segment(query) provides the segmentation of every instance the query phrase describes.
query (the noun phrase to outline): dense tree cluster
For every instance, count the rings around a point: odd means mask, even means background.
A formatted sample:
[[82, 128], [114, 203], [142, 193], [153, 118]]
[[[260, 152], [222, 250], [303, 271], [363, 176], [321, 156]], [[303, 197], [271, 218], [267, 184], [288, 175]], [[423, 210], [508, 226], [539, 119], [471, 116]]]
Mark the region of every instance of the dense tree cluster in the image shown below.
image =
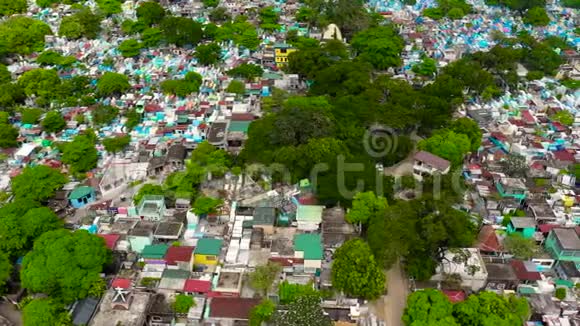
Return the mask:
[[513, 296], [502, 296], [492, 292], [484, 292], [470, 295], [467, 300], [454, 304], [440, 291], [433, 289], [429, 289], [414, 292], [407, 298], [407, 307], [403, 316], [403, 321], [407, 326], [422, 325], [481, 326], [488, 325], [509, 326], [522, 324], [529, 316], [529, 307], [526, 299]]
[[437, 0], [438, 7], [428, 8], [423, 11], [423, 15], [430, 18], [437, 20], [442, 19], [444, 16], [453, 20], [462, 18], [466, 15], [471, 13], [473, 10], [472, 6], [463, 0]]
[[193, 72], [189, 72], [185, 75], [184, 79], [168, 80], [161, 82], [160, 87], [165, 94], [169, 94], [176, 95], [180, 97], [185, 97], [193, 93], [198, 92], [202, 82], [202, 76], [197, 73]]
[[92, 12], [89, 8], [84, 7], [84, 8], [80, 10], [72, 15], [63, 17], [59, 29], [58, 34], [69, 39], [78, 39], [84, 37], [91, 39], [96, 38], [101, 31], [101, 16]]
[[0, 57], [15, 54], [27, 55], [37, 51], [41, 51], [44, 49], [45, 41], [45, 35], [53, 34], [50, 27], [46, 24], [38, 20], [24, 16], [12, 16], [0, 23]]
[[12, 179], [12, 192], [17, 199], [27, 199], [40, 202], [46, 201], [54, 196], [55, 192], [68, 182], [67, 177], [57, 170], [43, 165], [39, 165], [32, 167], [27, 167], [17, 176]]
[[91, 170], [97, 166], [98, 154], [95, 145], [95, 139], [86, 134], [78, 134], [73, 140], [73, 141], [64, 145], [61, 161], [65, 164], [69, 165], [72, 173], [84, 173]]

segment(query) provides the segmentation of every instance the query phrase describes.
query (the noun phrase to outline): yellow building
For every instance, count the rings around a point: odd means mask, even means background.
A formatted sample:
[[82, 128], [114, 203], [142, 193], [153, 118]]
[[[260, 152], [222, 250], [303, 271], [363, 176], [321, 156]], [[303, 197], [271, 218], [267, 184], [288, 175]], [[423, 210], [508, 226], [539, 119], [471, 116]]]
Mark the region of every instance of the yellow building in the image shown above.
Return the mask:
[[275, 55], [275, 62], [277, 67], [281, 67], [287, 64], [288, 62], [288, 58], [289, 54], [295, 51], [296, 51], [296, 49], [285, 43], [277, 43], [274, 45]]
[[219, 258], [223, 241], [218, 239], [203, 238], [198, 240], [197, 245], [194, 252], [194, 261], [196, 265], [217, 265]]

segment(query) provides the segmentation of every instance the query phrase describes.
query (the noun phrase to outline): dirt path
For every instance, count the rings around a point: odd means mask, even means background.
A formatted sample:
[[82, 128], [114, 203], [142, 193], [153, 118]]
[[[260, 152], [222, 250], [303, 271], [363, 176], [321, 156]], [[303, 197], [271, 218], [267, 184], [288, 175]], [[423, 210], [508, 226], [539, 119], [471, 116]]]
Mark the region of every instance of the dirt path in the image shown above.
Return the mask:
[[376, 314], [379, 319], [385, 321], [386, 326], [404, 326], [401, 320], [406, 304], [406, 299], [409, 291], [407, 279], [402, 270], [399, 263], [398, 263], [389, 270], [385, 272], [388, 282], [388, 293], [377, 300], [370, 306], [372, 312]]

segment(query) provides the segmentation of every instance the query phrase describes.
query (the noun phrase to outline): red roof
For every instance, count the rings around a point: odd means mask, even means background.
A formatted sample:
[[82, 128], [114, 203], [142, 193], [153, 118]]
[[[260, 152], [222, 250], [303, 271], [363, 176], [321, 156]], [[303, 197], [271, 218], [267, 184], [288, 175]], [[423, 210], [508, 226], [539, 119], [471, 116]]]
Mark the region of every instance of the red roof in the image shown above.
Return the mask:
[[120, 235], [116, 234], [98, 234], [96, 235], [104, 239], [107, 247], [112, 250], [115, 248], [118, 241], [120, 237]]
[[519, 280], [530, 281], [534, 281], [541, 280], [541, 275], [539, 272], [535, 271], [529, 271], [526, 267], [523, 261], [519, 260], [512, 260], [510, 263], [515, 273]]
[[552, 152], [555, 158], [560, 161], [569, 162], [575, 162], [574, 154], [572, 152], [565, 150], [558, 150], [560, 151], [556, 151]]
[[234, 121], [251, 121], [255, 120], [255, 118], [252, 114], [248, 113], [235, 113], [237, 114], [232, 114], [231, 120]]
[[112, 288], [118, 288], [127, 289], [131, 288], [131, 281], [130, 279], [122, 278], [117, 278], [113, 280], [112, 284]]
[[191, 261], [191, 258], [193, 253], [194, 247], [190, 246], [172, 246], [168, 248], [165, 256], [165, 260], [167, 264], [171, 265], [175, 265], [179, 262], [187, 262]]
[[555, 131], [562, 132], [567, 130], [566, 127], [559, 122], [552, 122], [552, 126], [557, 130]]
[[535, 161], [537, 162], [531, 163], [533, 164], [529, 167], [533, 168], [531, 169], [544, 170], [544, 166], [541, 162]]
[[464, 291], [444, 290], [443, 289], [443, 294], [445, 294], [452, 303], [455, 303], [463, 301], [466, 299], [466, 295]]
[[535, 120], [533, 116], [530, 112], [529, 110], [522, 110], [521, 113], [522, 119], [528, 124], [535, 124]]
[[250, 312], [252, 308], [260, 303], [261, 299], [245, 298], [232, 298], [219, 297], [215, 298], [212, 298], [210, 305], [210, 317], [217, 318], [226, 318], [240, 320], [248, 320]]
[[183, 290], [184, 292], [197, 293], [206, 293], [211, 291], [211, 282], [202, 280], [187, 279], [184, 286]]
[[507, 137], [503, 134], [499, 132], [492, 132], [490, 136], [502, 142], [507, 141]]
[[304, 259], [298, 258], [293, 258], [275, 257], [271, 257], [270, 256], [269, 261], [280, 264], [281, 265], [284, 267], [289, 267], [296, 263], [297, 264], [302, 264], [304, 261]]
[[145, 106], [145, 111], [148, 112], [160, 112], [164, 110], [159, 105], [155, 104], [154, 104], [149, 104]]
[[552, 229], [561, 227], [560, 225], [556, 224], [540, 224], [538, 227], [538, 228], [540, 232], [545, 234], [550, 232]]
[[502, 252], [502, 247], [496, 234], [495, 231], [491, 225], [484, 225], [480, 231], [478, 238], [479, 246], [478, 246], [481, 251], [488, 252]]

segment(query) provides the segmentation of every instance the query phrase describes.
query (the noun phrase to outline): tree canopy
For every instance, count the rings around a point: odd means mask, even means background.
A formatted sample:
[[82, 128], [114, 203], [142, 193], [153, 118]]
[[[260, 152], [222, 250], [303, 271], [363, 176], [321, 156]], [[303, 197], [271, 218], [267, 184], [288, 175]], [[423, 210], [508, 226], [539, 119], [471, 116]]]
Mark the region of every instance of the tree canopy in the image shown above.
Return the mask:
[[69, 39], [78, 39], [84, 37], [91, 39], [93, 39], [97, 37], [101, 31], [101, 16], [92, 12], [89, 8], [85, 7], [72, 15], [64, 16], [61, 22], [59, 29], [58, 34]]
[[165, 10], [159, 3], [152, 1], [148, 1], [143, 3], [137, 8], [136, 13], [138, 19], [144, 22], [147, 26], [160, 23], [164, 18], [166, 14]]
[[140, 42], [134, 39], [127, 39], [129, 40], [125, 40], [119, 45], [118, 50], [121, 52], [122, 56], [127, 58], [130, 57], [135, 57], [139, 55], [141, 50], [143, 46]]
[[38, 20], [24, 16], [12, 16], [0, 23], [0, 57], [10, 54], [18, 54], [27, 55], [37, 51], [42, 51], [44, 48], [45, 42], [45, 35], [53, 34], [50, 27], [46, 24]]
[[123, 136], [119, 136], [115, 137], [105, 138], [102, 142], [107, 152], [112, 153], [117, 153], [123, 151], [129, 144], [131, 140], [131, 136], [129, 135], [125, 135]]
[[3, 295], [5, 292], [5, 285], [8, 280], [9, 280], [12, 273], [12, 265], [9, 257], [7, 253], [1, 252], [0, 253], [0, 295]]
[[392, 67], [400, 66], [401, 62], [400, 54], [404, 47], [404, 42], [392, 25], [376, 27], [367, 29], [355, 34], [352, 40], [351, 45], [361, 59], [370, 63], [377, 69], [382, 70]]
[[218, 44], [214, 43], [207, 44], [203, 44], [198, 46], [195, 51], [194, 56], [201, 65], [213, 65], [217, 63], [222, 59], [221, 48]]
[[276, 309], [276, 305], [270, 300], [266, 299], [262, 301], [250, 311], [249, 324], [251, 326], [261, 326], [263, 322], [267, 322], [270, 320]]
[[374, 299], [383, 294], [385, 286], [385, 276], [381, 267], [376, 262], [370, 248], [367, 243], [360, 239], [354, 239], [346, 242], [334, 253], [332, 268], [332, 281], [333, 287], [344, 292], [348, 295], [368, 299]]
[[26, 12], [27, 8], [27, 2], [24, 0], [1, 0], [0, 3], [0, 17], [3, 16], [12, 16], [10, 15]]
[[172, 309], [177, 313], [182, 314], [186, 314], [188, 313], [190, 308], [194, 306], [195, 304], [193, 297], [190, 296], [185, 294], [178, 294], [175, 298], [173, 303], [172, 304]]
[[97, 126], [106, 125], [110, 124], [119, 114], [119, 109], [116, 107], [108, 105], [98, 105], [92, 110], [91, 115], [93, 124]]
[[12, 179], [12, 192], [16, 198], [27, 199], [41, 202], [53, 197], [56, 191], [64, 186], [68, 181], [67, 177], [57, 170], [44, 165], [31, 166], [27, 167], [17, 176]]
[[171, 44], [175, 44], [177, 46], [182, 47], [186, 45], [194, 45], [198, 44], [202, 37], [202, 29], [201, 24], [191, 19], [182, 17], [167, 17], [161, 21], [160, 26], [166, 41]]
[[133, 200], [134, 204], [139, 204], [142, 198], [147, 195], [164, 195], [164, 191], [162, 187], [163, 186], [152, 184], [147, 183], [147, 184], [142, 185], [138, 192], [134, 195]]
[[384, 197], [380, 196], [376, 196], [371, 190], [367, 192], [361, 192], [355, 195], [354, 200], [353, 198], [352, 208], [348, 210], [346, 216], [346, 220], [350, 223], [354, 224], [356, 223], [367, 224], [371, 216], [382, 216], [385, 212], [388, 205], [387, 201]]
[[118, 95], [123, 93], [130, 89], [128, 77], [122, 74], [111, 72], [105, 72], [97, 81], [97, 94], [104, 97], [114, 95]]
[[42, 126], [45, 131], [50, 133], [54, 133], [62, 131], [66, 127], [66, 122], [64, 118], [60, 112], [55, 110], [56, 111], [51, 111], [47, 112], [44, 118], [41, 123]]
[[277, 278], [282, 269], [282, 267], [278, 264], [269, 262], [265, 265], [257, 266], [254, 272], [251, 273], [249, 278], [251, 287], [258, 291], [262, 297], [266, 297], [272, 285]]
[[227, 72], [228, 76], [250, 79], [250, 80], [262, 76], [264, 71], [261, 66], [253, 64], [244, 63], [233, 68]]
[[318, 296], [302, 296], [288, 306], [286, 311], [276, 311], [272, 319], [274, 324], [278, 326], [301, 326], [305, 325], [314, 326], [328, 326], [332, 325], [331, 320], [325, 315], [323, 310], [320, 305], [320, 300]]
[[103, 239], [82, 230], [72, 232], [62, 229], [46, 232], [35, 241], [33, 249], [24, 257], [21, 277], [23, 287], [34, 293], [45, 293], [68, 303], [73, 302], [78, 299], [86, 298], [92, 285], [100, 280], [100, 274], [104, 265], [110, 262], [110, 252], [106, 247]]
[[527, 11], [523, 19], [524, 22], [531, 25], [536, 26], [545, 26], [549, 24], [550, 20], [550, 19], [546, 11], [543, 7], [535, 7], [528, 10]]
[[515, 257], [519, 259], [528, 260], [534, 257], [537, 252], [537, 246], [534, 239], [530, 239], [524, 238], [521, 234], [517, 233], [512, 234], [507, 236], [504, 240], [503, 245], [506, 251], [512, 253]]
[[418, 148], [432, 153], [451, 162], [453, 165], [457, 166], [462, 163], [464, 155], [470, 151], [471, 143], [469, 139], [466, 135], [457, 133], [450, 130], [442, 130], [437, 132], [429, 138], [419, 142]]
[[72, 173], [84, 173], [89, 171], [97, 166], [98, 156], [94, 141], [88, 135], [77, 135], [72, 142], [65, 144], [62, 156], [62, 162], [70, 166]]
[[204, 215], [216, 213], [216, 209], [223, 204], [223, 200], [216, 198], [202, 196], [195, 199], [193, 206], [193, 212], [197, 215]]
[[57, 325], [64, 326], [72, 325], [71, 316], [65, 308], [64, 305], [51, 298], [41, 298], [39, 299], [34, 299], [24, 306], [22, 312], [24, 325], [29, 326]]
[[17, 139], [19, 135], [19, 130], [11, 124], [0, 122], [0, 148], [10, 148], [17, 147], [18, 144]]

